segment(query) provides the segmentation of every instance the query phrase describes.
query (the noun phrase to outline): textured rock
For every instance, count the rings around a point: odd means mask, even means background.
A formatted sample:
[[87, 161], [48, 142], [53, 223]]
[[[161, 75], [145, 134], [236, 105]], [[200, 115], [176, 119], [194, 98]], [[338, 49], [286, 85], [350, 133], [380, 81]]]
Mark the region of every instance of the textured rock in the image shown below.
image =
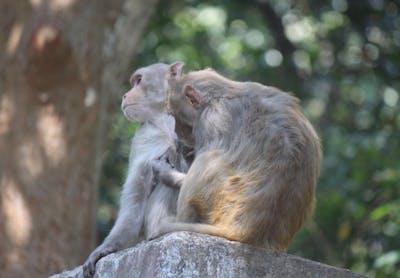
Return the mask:
[[[266, 277], [275, 278], [296, 277], [319, 278], [328, 277], [347, 278], [366, 277], [346, 270], [334, 267], [287, 254], [272, 252], [216, 237], [185, 232], [180, 232], [167, 235], [161, 238], [148, 242], [143, 242], [135, 247], [110, 255], [100, 260], [97, 264], [95, 277], [227, 277]], [[64, 272], [51, 277], [82, 277], [82, 267], [78, 267], [70, 271]]]

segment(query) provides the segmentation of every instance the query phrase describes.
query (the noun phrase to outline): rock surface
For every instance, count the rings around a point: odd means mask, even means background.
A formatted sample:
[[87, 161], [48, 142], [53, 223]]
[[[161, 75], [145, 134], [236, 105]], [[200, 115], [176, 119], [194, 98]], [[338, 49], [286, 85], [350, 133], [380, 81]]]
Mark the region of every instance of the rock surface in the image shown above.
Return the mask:
[[[179, 232], [170, 234], [149, 242], [143, 242], [134, 247], [107, 256], [100, 260], [97, 264], [95, 277], [206, 277], [248, 277], [254, 278], [259, 277], [278, 278], [293, 277], [321, 278], [328, 277], [347, 278], [366, 277], [346, 270], [334, 267], [287, 254], [272, 252], [216, 237], [185, 232]], [[74, 269], [50, 277], [82, 277], [82, 266]]]

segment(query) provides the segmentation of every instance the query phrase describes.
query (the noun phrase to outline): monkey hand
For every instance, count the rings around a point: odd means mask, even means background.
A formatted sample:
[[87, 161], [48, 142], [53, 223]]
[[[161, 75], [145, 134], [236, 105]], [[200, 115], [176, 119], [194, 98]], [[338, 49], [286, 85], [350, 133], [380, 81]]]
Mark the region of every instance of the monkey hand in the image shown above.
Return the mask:
[[93, 277], [93, 276], [95, 272], [95, 267], [98, 260], [107, 255], [116, 251], [116, 248], [112, 246], [104, 246], [100, 245], [99, 247], [94, 250], [86, 261], [83, 266], [83, 276], [84, 278], [88, 278]]
[[158, 159], [152, 161], [152, 165], [153, 172], [156, 178], [157, 179], [162, 181], [163, 179], [163, 177], [167, 176], [174, 168], [174, 166], [169, 163], [165, 157], [162, 157]]
[[176, 170], [173, 165], [172, 165], [165, 160], [157, 159], [159, 160], [153, 160], [152, 163], [152, 167], [154, 175], [154, 179], [155, 183], [157, 183], [161, 182], [161, 183], [170, 187], [179, 188], [181, 187], [186, 174], [183, 173]]

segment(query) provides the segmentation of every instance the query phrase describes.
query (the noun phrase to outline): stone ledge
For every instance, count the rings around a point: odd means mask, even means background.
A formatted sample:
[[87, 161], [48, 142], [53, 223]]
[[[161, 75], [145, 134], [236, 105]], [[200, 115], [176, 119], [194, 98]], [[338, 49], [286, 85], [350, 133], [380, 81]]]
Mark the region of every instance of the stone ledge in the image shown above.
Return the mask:
[[[347, 270], [334, 267], [288, 254], [272, 252], [216, 237], [186, 232], [176, 232], [149, 242], [142, 242], [136, 246], [102, 258], [97, 264], [95, 277], [222, 277], [245, 277], [254, 278], [259, 277], [278, 278], [294, 277], [303, 278], [360, 278], [365, 276], [353, 273]], [[51, 276], [55, 278], [64, 277], [82, 277], [82, 266]]]

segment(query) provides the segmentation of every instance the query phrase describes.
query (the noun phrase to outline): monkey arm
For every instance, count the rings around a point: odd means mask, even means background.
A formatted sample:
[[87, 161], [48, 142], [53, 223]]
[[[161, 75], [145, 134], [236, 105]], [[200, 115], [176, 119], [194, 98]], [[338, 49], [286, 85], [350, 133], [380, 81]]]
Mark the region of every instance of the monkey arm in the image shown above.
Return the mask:
[[[148, 188], [147, 184], [150, 183], [151, 175], [151, 168], [140, 165], [131, 163], [129, 167], [128, 175], [123, 187], [121, 195], [119, 212], [115, 223], [108, 236], [104, 239], [103, 243], [94, 250], [86, 261], [83, 266], [84, 277], [88, 278], [93, 276], [95, 272], [95, 267], [98, 260], [107, 255], [133, 245], [138, 240], [140, 231], [143, 225], [144, 215], [147, 201], [150, 190], [146, 190], [143, 188]], [[135, 212], [135, 216], [131, 214]]]
[[187, 174], [185, 174], [173, 169], [170, 170], [170, 171], [163, 173], [159, 176], [161, 182], [168, 186], [172, 187], [176, 187], [180, 188], [186, 175]]
[[183, 173], [178, 171], [170, 164], [167, 161], [163, 160], [154, 160], [152, 163], [152, 167], [155, 178], [162, 182], [164, 184], [171, 187], [176, 187], [180, 188], [182, 184], [184, 177], [185, 179], [186, 174]]

